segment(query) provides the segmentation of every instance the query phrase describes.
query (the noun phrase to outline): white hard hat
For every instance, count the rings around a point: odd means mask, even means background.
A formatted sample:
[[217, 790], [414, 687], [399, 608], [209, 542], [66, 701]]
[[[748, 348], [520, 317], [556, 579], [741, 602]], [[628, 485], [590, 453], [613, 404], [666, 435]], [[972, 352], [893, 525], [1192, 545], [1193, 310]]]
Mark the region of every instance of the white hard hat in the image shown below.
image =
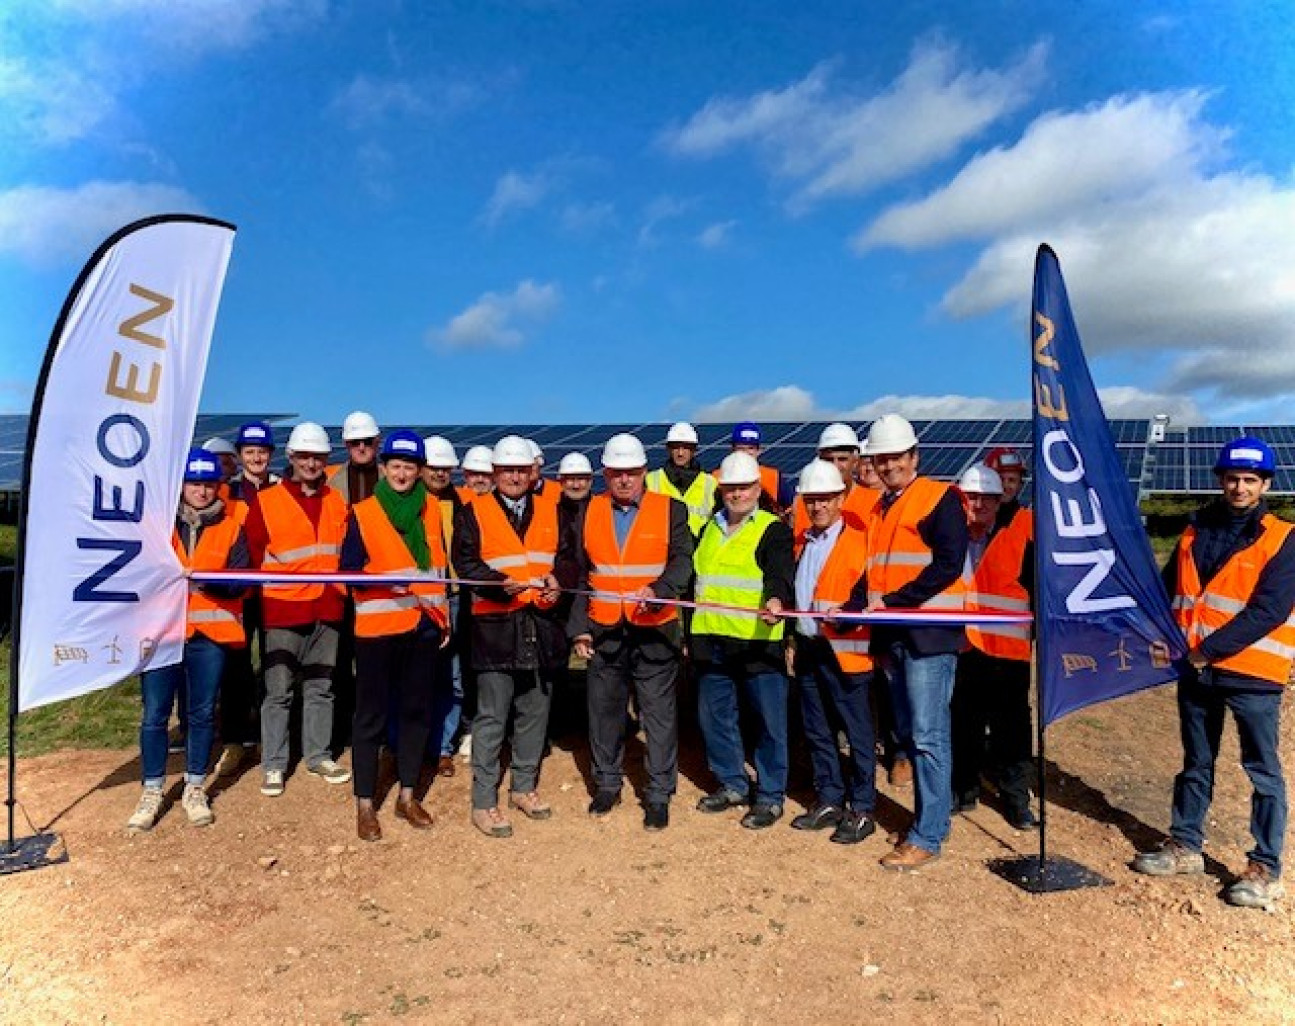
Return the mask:
[[476, 445], [469, 448], [465, 453], [462, 463], [462, 470], [483, 473], [491, 473], [493, 469], [492, 459], [493, 455], [491, 447], [483, 445]]
[[724, 458], [720, 465], [718, 483], [722, 485], [742, 485], [755, 483], [760, 480], [760, 467], [754, 456], [744, 452], [733, 452]]
[[868, 433], [865, 451], [869, 455], [897, 454], [907, 452], [918, 445], [917, 438], [910, 422], [902, 416], [895, 414], [884, 414], [876, 419], [871, 426]]
[[544, 460], [543, 451], [535, 441], [529, 437], [524, 440], [530, 451], [532, 461], [539, 460], [542, 466]]
[[796, 492], [801, 495], [811, 494], [818, 495], [840, 493], [845, 491], [845, 483], [836, 464], [815, 458], [801, 471]]
[[982, 463], [977, 463], [966, 469], [961, 476], [958, 482], [959, 489], [965, 493], [996, 496], [1001, 496], [1003, 492], [1001, 477], [995, 470]]
[[377, 438], [380, 434], [379, 427], [371, 414], [363, 411], [354, 411], [345, 418], [342, 430], [343, 441], [352, 441], [364, 439]]
[[427, 466], [435, 468], [450, 469], [457, 467], [459, 462], [453, 446], [444, 436], [434, 435], [427, 437], [424, 441], [425, 454]]
[[516, 435], [508, 435], [500, 439], [494, 446], [491, 457], [493, 468], [531, 466], [534, 459], [531, 452], [531, 446], [526, 439]]
[[845, 448], [860, 449], [860, 444], [857, 434], [849, 425], [841, 422], [837, 422], [828, 425], [820, 434], [817, 447], [820, 451], [828, 449]]
[[665, 440], [667, 444], [677, 443], [695, 445], [699, 445], [699, 437], [694, 427], [689, 422], [677, 422], [669, 428]]
[[326, 431], [321, 425], [313, 422], [302, 422], [293, 427], [285, 447], [289, 453], [312, 453], [328, 455], [331, 451], [332, 447]]
[[210, 438], [202, 444], [201, 448], [205, 449], [209, 452], [216, 454], [237, 455], [234, 445], [226, 439], [217, 436]]
[[589, 459], [582, 453], [573, 452], [563, 456], [558, 467], [558, 477], [583, 475], [582, 476], [592, 475], [593, 469]]
[[646, 467], [647, 459], [643, 445], [636, 436], [626, 433], [620, 433], [609, 438], [604, 446], [601, 459], [602, 467], [612, 469], [634, 469]]

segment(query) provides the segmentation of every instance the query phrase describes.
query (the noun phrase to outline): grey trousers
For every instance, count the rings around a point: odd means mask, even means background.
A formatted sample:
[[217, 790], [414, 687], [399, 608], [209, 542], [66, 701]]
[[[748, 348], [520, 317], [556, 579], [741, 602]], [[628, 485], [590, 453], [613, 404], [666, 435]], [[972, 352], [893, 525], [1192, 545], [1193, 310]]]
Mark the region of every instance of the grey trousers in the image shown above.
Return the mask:
[[334, 702], [332, 676], [337, 654], [339, 634], [336, 624], [318, 622], [314, 625], [297, 628], [267, 628], [265, 638], [264, 674], [266, 692], [261, 711], [262, 770], [286, 771], [289, 758], [289, 727], [294, 688], [299, 680], [302, 690], [302, 754], [307, 767], [331, 757], [329, 749], [333, 724]]
[[496, 807], [502, 775], [500, 761], [510, 710], [515, 714], [511, 743], [511, 770], [510, 791], [524, 794], [536, 789], [546, 736], [552, 693], [551, 675], [544, 671], [528, 670], [504, 671], [480, 671], [477, 676], [478, 706], [472, 725], [472, 802], [474, 810]]

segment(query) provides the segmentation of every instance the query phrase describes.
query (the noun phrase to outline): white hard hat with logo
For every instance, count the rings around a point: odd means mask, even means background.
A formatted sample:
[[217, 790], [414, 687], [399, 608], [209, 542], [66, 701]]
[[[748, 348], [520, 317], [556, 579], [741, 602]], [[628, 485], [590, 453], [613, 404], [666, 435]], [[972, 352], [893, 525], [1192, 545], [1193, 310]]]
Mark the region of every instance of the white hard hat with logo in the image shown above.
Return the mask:
[[534, 459], [531, 449], [533, 443], [529, 443], [526, 439], [516, 435], [508, 435], [500, 439], [495, 445], [492, 452], [491, 460], [493, 468], [508, 467], [531, 467]]
[[319, 424], [312, 422], [302, 422], [293, 427], [285, 447], [289, 453], [310, 453], [327, 455], [331, 452], [332, 446], [325, 429]]
[[977, 463], [966, 469], [961, 476], [958, 482], [958, 488], [965, 493], [982, 495], [999, 496], [1003, 495], [1003, 487], [1000, 475], [990, 467], [982, 463]]
[[699, 437], [694, 427], [689, 422], [676, 422], [668, 430], [665, 441], [667, 445], [677, 443], [682, 444], [699, 445]]
[[821, 495], [845, 492], [845, 483], [836, 465], [827, 461], [815, 459], [802, 470], [797, 485], [797, 493], [801, 495]]
[[918, 441], [911, 423], [905, 418], [896, 414], [884, 414], [876, 419], [869, 429], [866, 445], [866, 453], [872, 456], [905, 453], [917, 446]]
[[847, 424], [838, 422], [827, 425], [820, 435], [817, 446], [818, 451], [841, 448], [849, 448], [860, 449], [860, 443], [855, 431]]
[[621, 433], [612, 436], [605, 444], [601, 459], [602, 467], [610, 469], [635, 469], [645, 467], [647, 463], [646, 453], [640, 440], [632, 434]]
[[587, 476], [592, 475], [593, 469], [589, 459], [582, 453], [568, 453], [561, 458], [557, 473], [559, 478], [566, 476]]
[[346, 417], [343, 424], [342, 435], [343, 441], [355, 441], [365, 439], [377, 438], [380, 434], [378, 426], [372, 415], [363, 411], [354, 411]]
[[483, 445], [476, 445], [469, 448], [465, 453], [462, 463], [462, 470], [480, 473], [491, 473], [493, 469], [493, 453], [491, 447]]
[[760, 478], [760, 467], [754, 456], [744, 452], [733, 452], [724, 458], [720, 465], [718, 483], [722, 485], [746, 485], [758, 482]]
[[427, 437], [424, 441], [426, 464], [429, 468], [452, 469], [460, 464], [452, 444], [444, 436], [434, 435]]
[[535, 441], [530, 438], [526, 438], [525, 441], [530, 451], [532, 461], [538, 460], [542, 466], [544, 460], [543, 451]]

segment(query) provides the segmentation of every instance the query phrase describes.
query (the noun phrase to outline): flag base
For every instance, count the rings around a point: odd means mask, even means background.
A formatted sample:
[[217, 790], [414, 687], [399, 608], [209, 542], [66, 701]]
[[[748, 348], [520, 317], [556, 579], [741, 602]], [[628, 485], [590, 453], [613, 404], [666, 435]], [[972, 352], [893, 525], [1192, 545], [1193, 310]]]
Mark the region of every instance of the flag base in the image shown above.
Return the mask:
[[1056, 856], [1049, 856], [1041, 860], [1037, 855], [1020, 857], [992, 859], [988, 864], [991, 871], [1011, 883], [1030, 893], [1049, 893], [1069, 891], [1090, 887], [1107, 886], [1112, 884], [1111, 880], [1067, 858]]
[[0, 876], [46, 867], [67, 862], [69, 857], [65, 844], [59, 834], [43, 833], [14, 839], [11, 843], [0, 840]]

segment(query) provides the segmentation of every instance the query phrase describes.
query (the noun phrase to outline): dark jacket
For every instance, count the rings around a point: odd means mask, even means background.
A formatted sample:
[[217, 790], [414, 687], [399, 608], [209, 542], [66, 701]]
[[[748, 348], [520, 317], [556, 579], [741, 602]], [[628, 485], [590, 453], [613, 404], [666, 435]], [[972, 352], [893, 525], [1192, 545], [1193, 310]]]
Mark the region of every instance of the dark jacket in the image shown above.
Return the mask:
[[[918, 535], [932, 551], [932, 562], [923, 568], [914, 580], [882, 598], [888, 608], [915, 608], [941, 592], [961, 576], [966, 558], [967, 540], [966, 514], [957, 491], [950, 487], [928, 516], [917, 522]], [[871, 648], [874, 653], [882, 653], [895, 643], [900, 643], [914, 656], [956, 653], [965, 646], [965, 633], [962, 627], [919, 627], [907, 628], [878, 626], [871, 630]], [[850, 612], [862, 611], [868, 605], [866, 572], [855, 586], [843, 609]]]
[[[471, 613], [469, 631], [472, 669], [478, 672], [497, 670], [556, 670], [566, 667], [568, 660], [564, 603], [560, 601], [554, 609], [544, 610], [531, 606], [509, 613]], [[488, 566], [481, 557], [481, 529], [472, 504], [467, 504], [456, 518], [451, 559], [457, 573], [464, 579], [506, 582], [507, 575]], [[507, 602], [509, 597], [502, 587], [475, 586], [466, 588], [465, 601], [470, 601], [470, 592], [496, 602]], [[571, 578], [572, 554], [563, 551], [560, 543], [555, 576]], [[523, 535], [531, 522], [535, 501], [532, 495], [527, 501], [521, 527]], [[564, 517], [559, 510], [559, 540], [567, 536], [563, 523]], [[507, 512], [503, 499], [495, 492], [485, 501], [496, 501]]]
[[[1200, 652], [1211, 664], [1233, 656], [1273, 631], [1290, 616], [1295, 604], [1295, 535], [1293, 531], [1276, 555], [1261, 571], [1252, 594], [1244, 609], [1200, 644]], [[1244, 516], [1236, 517], [1224, 501], [1215, 500], [1197, 512], [1191, 520], [1196, 532], [1191, 553], [1203, 586], [1208, 585], [1232, 556], [1255, 543], [1262, 532], [1262, 518], [1268, 511], [1265, 501]], [[1210, 665], [1199, 675], [1202, 683], [1231, 688], [1272, 690], [1274, 683], [1229, 670], [1218, 669]], [[1166, 587], [1171, 597], [1178, 592], [1176, 550], [1163, 570]]]
[[[650, 587], [659, 598], [678, 599], [686, 594], [692, 582], [694, 541], [688, 522], [688, 510], [681, 501], [671, 498], [668, 552], [665, 569], [661, 575]], [[602, 645], [606, 636], [610, 634], [634, 636], [637, 644], [650, 644], [654, 640], [667, 644], [671, 650], [677, 651], [682, 643], [679, 618], [658, 627], [637, 627], [623, 623], [614, 627], [595, 624], [588, 617], [589, 595], [577, 593], [574, 597], [568, 619], [568, 635], [572, 638], [591, 633], [596, 648]], [[584, 545], [584, 526], [588, 503], [583, 503], [579, 516], [571, 520], [567, 527], [569, 536], [563, 550], [573, 554], [576, 574], [574, 585], [580, 592], [588, 591], [590, 561]]]

